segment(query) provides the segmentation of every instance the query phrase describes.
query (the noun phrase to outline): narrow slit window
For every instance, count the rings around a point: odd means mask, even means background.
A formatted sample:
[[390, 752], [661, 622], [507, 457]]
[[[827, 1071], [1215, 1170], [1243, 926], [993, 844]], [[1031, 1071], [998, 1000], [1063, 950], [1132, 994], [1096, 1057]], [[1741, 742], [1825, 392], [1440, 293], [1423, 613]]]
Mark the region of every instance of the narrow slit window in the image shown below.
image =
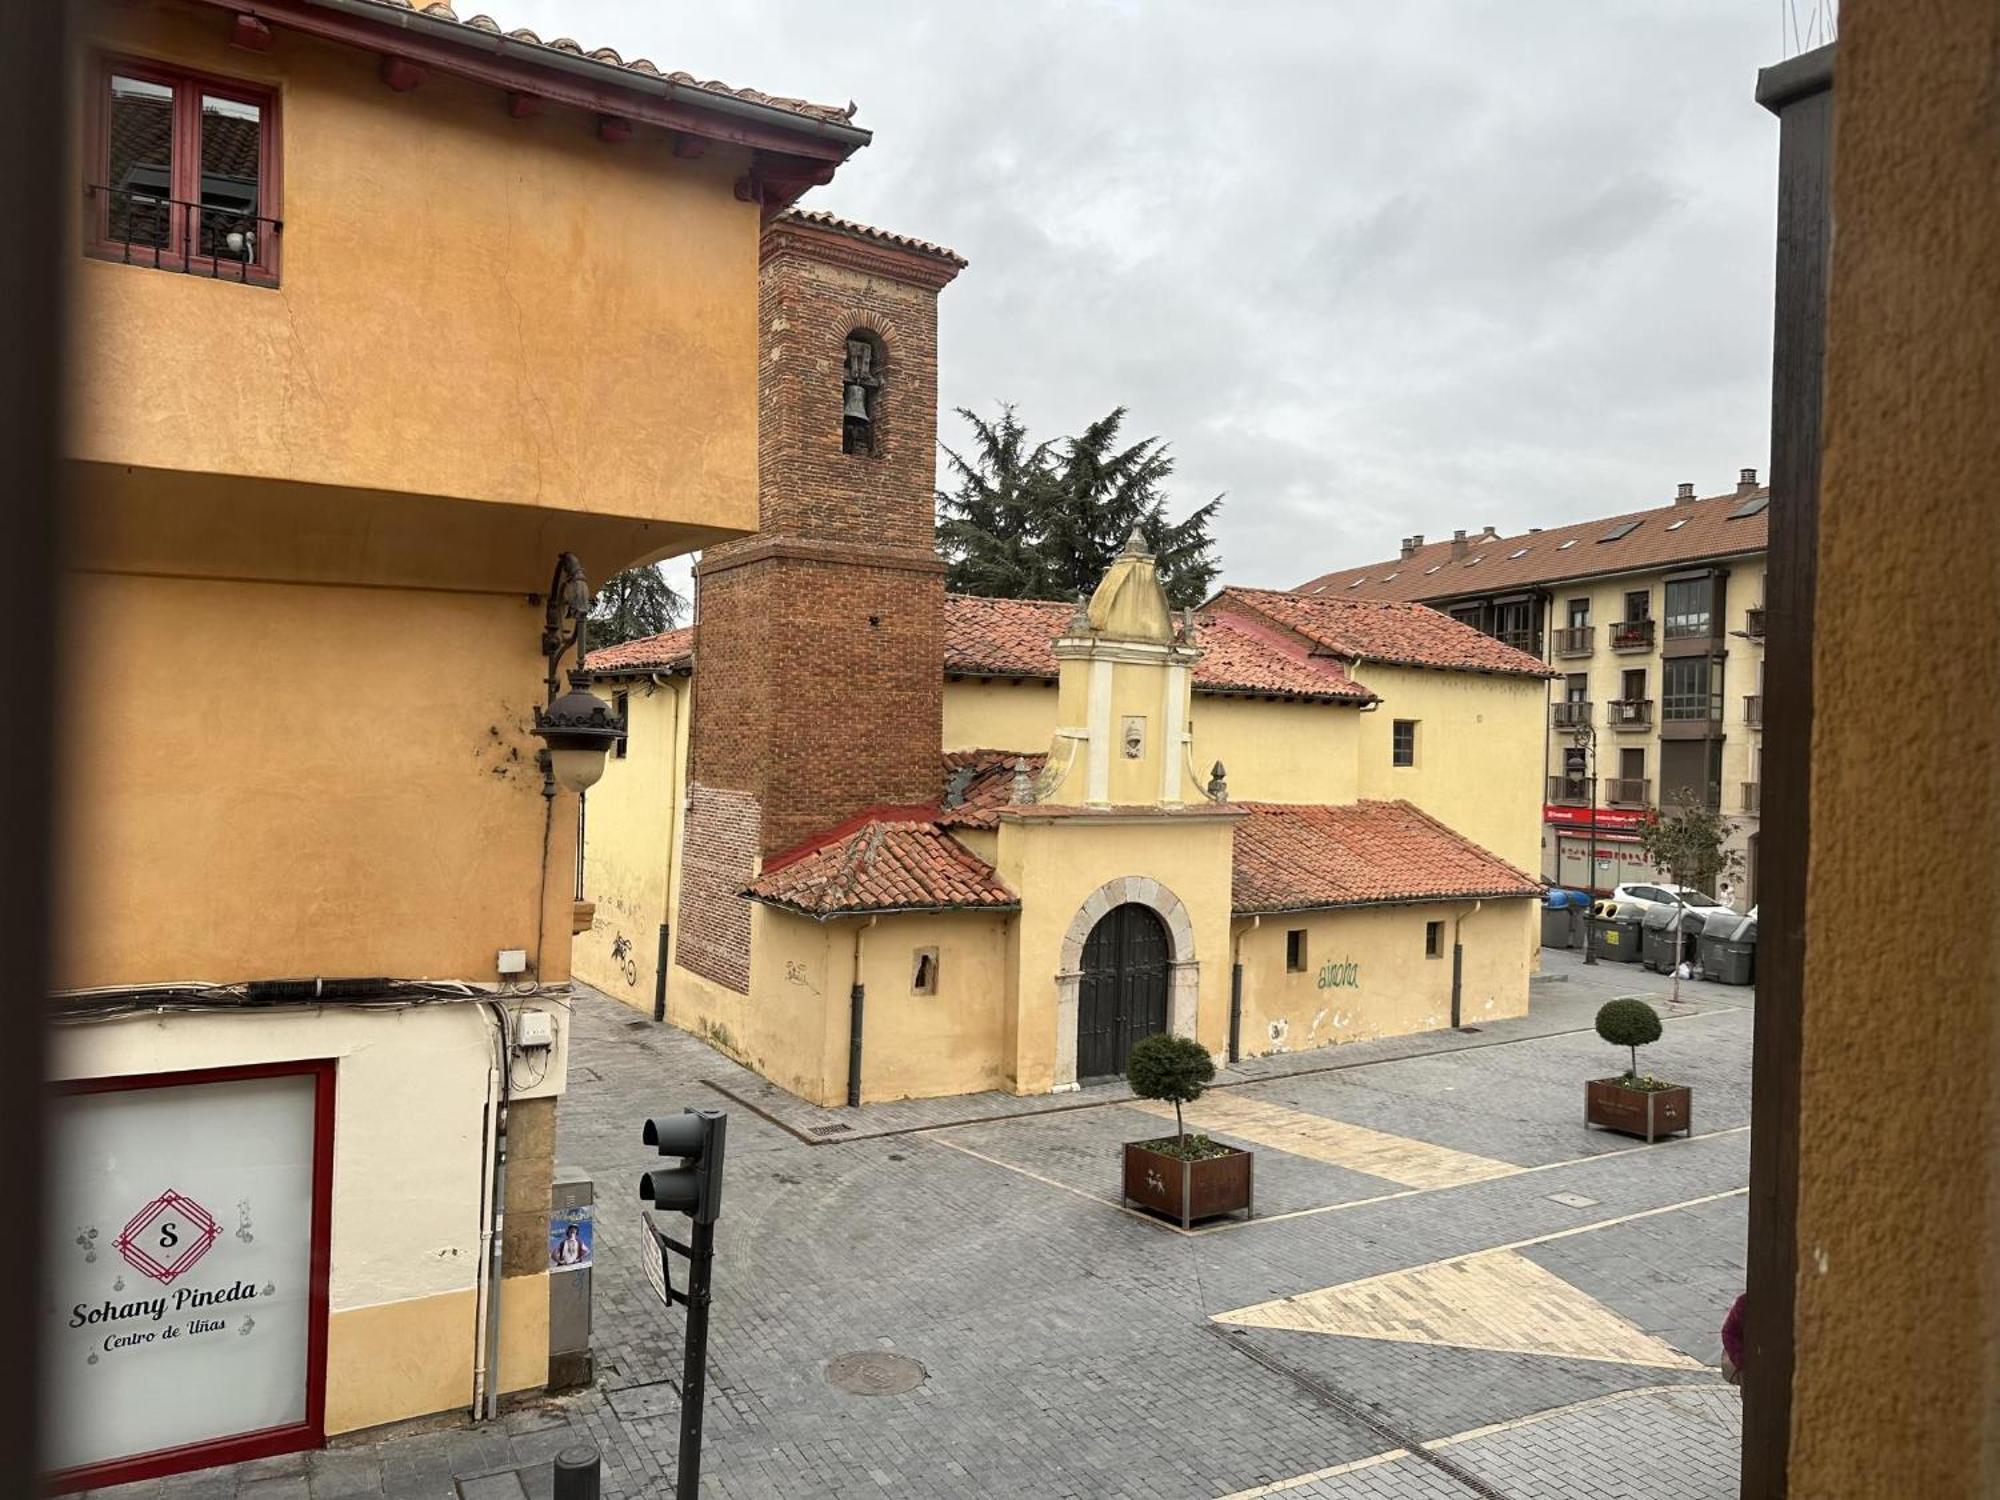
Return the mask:
[[1307, 966], [1307, 934], [1305, 929], [1289, 929], [1286, 935], [1286, 967], [1288, 972], [1296, 973], [1304, 972]]
[[1392, 765], [1396, 767], [1413, 767], [1415, 763], [1417, 734], [1417, 720], [1394, 720], [1392, 727]]
[[1425, 956], [1429, 959], [1441, 958], [1444, 950], [1444, 923], [1440, 920], [1433, 920], [1426, 923], [1425, 940]]
[[[614, 714], [621, 725], [628, 723], [629, 693], [621, 691], [614, 694], [613, 702]], [[627, 757], [628, 747], [628, 738], [622, 735], [614, 743], [613, 752], [614, 758], [623, 759]]]
[[912, 993], [919, 995], [936, 995], [938, 986], [939, 957], [937, 948], [916, 949], [913, 959], [912, 982]]

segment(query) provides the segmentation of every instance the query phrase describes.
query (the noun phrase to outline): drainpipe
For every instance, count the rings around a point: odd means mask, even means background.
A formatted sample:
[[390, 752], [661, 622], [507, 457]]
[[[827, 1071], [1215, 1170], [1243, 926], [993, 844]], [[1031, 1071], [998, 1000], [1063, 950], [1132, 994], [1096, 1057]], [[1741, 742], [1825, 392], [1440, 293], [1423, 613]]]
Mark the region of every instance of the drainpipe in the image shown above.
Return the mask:
[[486, 1279], [484, 1322], [475, 1356], [475, 1420], [497, 1419], [501, 1320], [501, 1290], [504, 1266], [504, 1213], [507, 1153], [506, 1140], [511, 1058], [508, 1041], [508, 1024], [504, 1007], [496, 1002], [488, 1007], [495, 1029], [495, 1059], [489, 1080], [491, 1128], [491, 1154], [489, 1160], [490, 1200], [488, 1205]]
[[663, 1023], [666, 1018], [666, 997], [670, 928], [667, 922], [659, 923], [653, 1010], [653, 1020], [657, 1023]]
[[[679, 705], [675, 703], [675, 712], [669, 715], [668, 790], [666, 841], [669, 863], [667, 886], [667, 915], [671, 919], [674, 878], [680, 855], [677, 824], [682, 794], [679, 760], [681, 719]], [[659, 926], [653, 1017], [656, 1023], [664, 1023], [666, 1016], [667, 971], [670, 953], [670, 922], [664, 919]], [[650, 680], [657, 691], [674, 692], [673, 684], [659, 673], [650, 673]], [[692, 694], [692, 673], [689, 673], [689, 694]]]
[[1252, 916], [1251, 926], [1235, 933], [1232, 956], [1230, 1005], [1228, 1040], [1228, 1059], [1231, 1064], [1238, 1062], [1241, 1056], [1240, 1043], [1243, 973], [1241, 957], [1241, 944], [1245, 935], [1256, 930], [1261, 924], [1261, 914]]
[[850, 997], [850, 1032], [847, 1089], [847, 1105], [858, 1108], [861, 1102], [863, 1054], [865, 985], [861, 976], [865, 934], [879, 922], [879, 917], [872, 917], [856, 929]]
[[1453, 1030], [1461, 1027], [1462, 959], [1461, 924], [1466, 917], [1477, 913], [1484, 906], [1482, 901], [1475, 901], [1470, 912], [1461, 912], [1454, 918], [1453, 929], [1452, 970], [1450, 1008], [1450, 1023]]

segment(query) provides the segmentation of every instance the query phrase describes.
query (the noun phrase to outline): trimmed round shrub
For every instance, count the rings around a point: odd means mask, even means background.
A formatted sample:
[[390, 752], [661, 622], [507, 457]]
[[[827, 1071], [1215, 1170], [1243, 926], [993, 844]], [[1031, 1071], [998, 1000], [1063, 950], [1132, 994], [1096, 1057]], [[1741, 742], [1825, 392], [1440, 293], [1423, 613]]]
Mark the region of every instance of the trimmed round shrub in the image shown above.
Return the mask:
[[1199, 1099], [1215, 1073], [1214, 1060], [1206, 1048], [1192, 1038], [1163, 1032], [1143, 1039], [1133, 1047], [1128, 1060], [1127, 1079], [1136, 1096], [1175, 1104], [1177, 1135], [1186, 1135], [1181, 1118], [1181, 1106]]
[[1659, 1040], [1663, 1033], [1662, 1023], [1656, 1011], [1643, 1000], [1628, 997], [1611, 1000], [1601, 1007], [1595, 1019], [1595, 1028], [1600, 1037], [1610, 1044], [1627, 1046], [1631, 1059], [1630, 1075], [1637, 1075], [1636, 1048]]

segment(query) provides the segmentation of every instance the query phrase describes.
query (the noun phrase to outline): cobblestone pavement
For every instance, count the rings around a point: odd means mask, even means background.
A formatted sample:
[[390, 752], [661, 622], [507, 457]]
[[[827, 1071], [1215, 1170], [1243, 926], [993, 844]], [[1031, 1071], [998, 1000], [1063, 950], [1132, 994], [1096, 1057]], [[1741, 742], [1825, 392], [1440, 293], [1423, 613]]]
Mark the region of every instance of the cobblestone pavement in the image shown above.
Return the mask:
[[[1733, 1498], [1741, 1410], [1714, 1370], [1717, 1325], [1743, 1280], [1751, 990], [1687, 983], [1650, 1065], [1695, 1087], [1695, 1137], [1651, 1147], [1584, 1128], [1580, 1082], [1616, 1064], [1588, 1023], [1608, 995], [1666, 993], [1657, 975], [1548, 954], [1530, 1020], [1281, 1058], [1231, 1069], [1212, 1098], [1215, 1132], [1255, 1131], [1259, 1217], [1181, 1232], [1118, 1203], [1116, 1147], [1159, 1131], [1159, 1120], [1118, 1093], [1071, 1095], [1060, 1109], [994, 1100], [870, 1107], [843, 1138], [816, 1140], [806, 1106], [774, 1105], [758, 1082], [693, 1039], [589, 992], [578, 998], [558, 1157], [598, 1184], [594, 1388], [516, 1407], [493, 1429], [448, 1420], [303, 1454], [106, 1492], [139, 1499], [456, 1500], [548, 1495], [548, 1458], [581, 1437], [602, 1450], [607, 1500], [672, 1493], [682, 1313], [664, 1311], [644, 1284], [635, 1181], [652, 1159], [637, 1137], [644, 1116], [732, 1097], [727, 1193], [719, 1237], [703, 1491], [707, 1497], [1204, 1497], [1260, 1495], [1536, 1500], [1566, 1497]], [[872, 1349], [910, 1355], [926, 1377], [903, 1395], [849, 1396], [824, 1378], [831, 1358]]]

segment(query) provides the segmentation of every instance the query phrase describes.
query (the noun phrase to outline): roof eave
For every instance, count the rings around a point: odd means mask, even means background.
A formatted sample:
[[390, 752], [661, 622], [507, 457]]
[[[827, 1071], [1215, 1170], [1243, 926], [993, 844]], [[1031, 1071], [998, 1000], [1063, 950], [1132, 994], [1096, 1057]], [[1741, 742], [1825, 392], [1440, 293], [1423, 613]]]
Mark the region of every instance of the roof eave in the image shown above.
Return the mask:
[[1258, 916], [1330, 910], [1360, 909], [1387, 906], [1445, 904], [1473, 900], [1529, 899], [1540, 895], [1539, 885], [1527, 888], [1493, 889], [1441, 894], [1410, 894], [1363, 900], [1329, 901], [1311, 901], [1295, 903], [1232, 905], [1232, 916]]

